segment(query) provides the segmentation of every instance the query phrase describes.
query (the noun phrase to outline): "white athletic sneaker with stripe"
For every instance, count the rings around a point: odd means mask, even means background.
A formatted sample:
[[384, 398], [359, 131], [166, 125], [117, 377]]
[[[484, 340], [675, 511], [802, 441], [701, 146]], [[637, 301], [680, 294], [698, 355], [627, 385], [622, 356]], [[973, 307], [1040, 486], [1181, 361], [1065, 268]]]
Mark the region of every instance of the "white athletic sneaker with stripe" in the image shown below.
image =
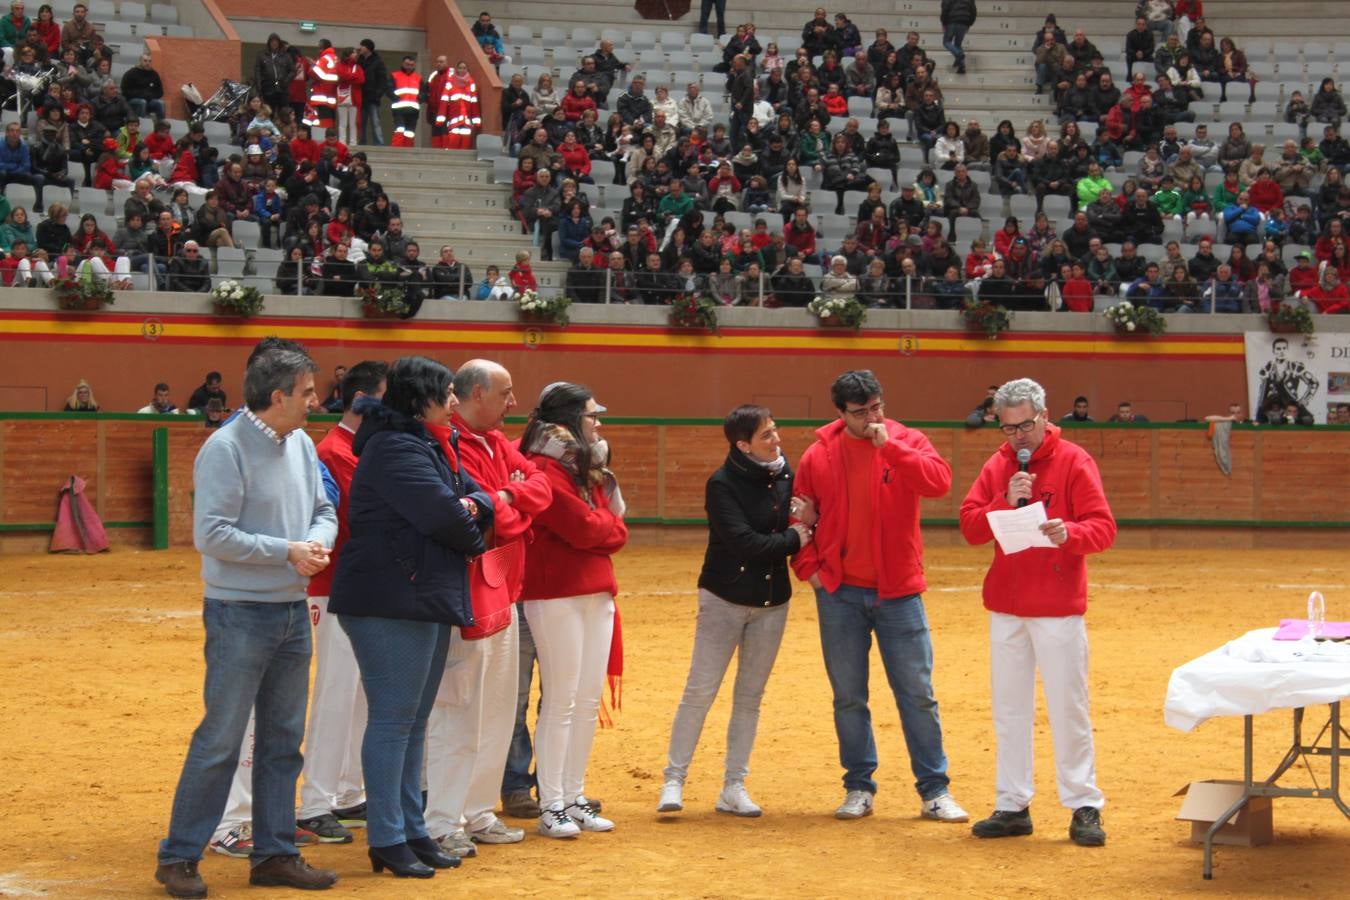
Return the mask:
[[604, 818], [596, 813], [584, 796], [578, 796], [574, 802], [565, 809], [565, 813], [582, 831], [605, 832], [613, 830], [615, 826], [614, 822]]
[[680, 781], [671, 780], [664, 783], [660, 796], [657, 813], [670, 813], [683, 811], [682, 789], [683, 785]]
[[955, 802], [950, 793], [945, 793], [923, 802], [921, 813], [923, 817], [940, 821], [956, 823], [969, 821], [969, 814]]
[[716, 811], [742, 817], [758, 817], [762, 815], [762, 810], [749, 796], [744, 783], [739, 781], [726, 783], [716, 803]]
[[542, 836], [554, 838], [574, 838], [578, 836], [581, 830], [575, 822], [561, 809], [544, 809], [539, 817], [538, 832]]

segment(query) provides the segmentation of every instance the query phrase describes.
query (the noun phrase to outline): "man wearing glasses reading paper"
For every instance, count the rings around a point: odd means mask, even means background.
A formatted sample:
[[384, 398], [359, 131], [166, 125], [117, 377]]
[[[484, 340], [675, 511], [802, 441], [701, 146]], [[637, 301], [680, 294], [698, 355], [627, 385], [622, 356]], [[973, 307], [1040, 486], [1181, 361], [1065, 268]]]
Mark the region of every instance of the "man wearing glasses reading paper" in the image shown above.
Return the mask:
[[1084, 618], [1087, 602], [1087, 555], [1104, 551], [1112, 545], [1117, 529], [1094, 461], [1082, 447], [1062, 439], [1060, 428], [1047, 422], [1045, 389], [1031, 379], [1016, 379], [999, 387], [993, 404], [1007, 441], [988, 459], [960, 507], [960, 529], [970, 544], [985, 544], [994, 538], [987, 514], [1043, 502], [1047, 519], [1039, 528], [1053, 546], [1028, 548], [1009, 555], [998, 544], [983, 587], [984, 606], [990, 611], [992, 698], [997, 746], [996, 802], [993, 814], [971, 827], [977, 837], [992, 838], [1032, 834], [1029, 804], [1034, 793], [1033, 758], [1036, 671], [1040, 670], [1054, 741], [1060, 802], [1073, 811], [1069, 829], [1070, 840], [1085, 847], [1105, 844], [1100, 812], [1105, 800], [1097, 786], [1088, 695], [1088, 651]]

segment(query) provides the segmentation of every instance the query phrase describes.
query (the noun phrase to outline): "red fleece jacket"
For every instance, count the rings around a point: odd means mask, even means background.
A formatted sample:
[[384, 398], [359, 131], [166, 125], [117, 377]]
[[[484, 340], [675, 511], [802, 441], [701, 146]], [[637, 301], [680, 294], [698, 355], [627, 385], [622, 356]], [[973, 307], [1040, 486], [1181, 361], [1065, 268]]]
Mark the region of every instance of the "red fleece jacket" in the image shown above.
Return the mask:
[[611, 556], [625, 545], [628, 534], [624, 521], [610, 510], [606, 491], [599, 485], [590, 488], [591, 506], [580, 494], [570, 474], [554, 459], [540, 455], [529, 455], [528, 459], [545, 472], [552, 487], [553, 498], [547, 508], [535, 516], [531, 534], [533, 539], [520, 600], [538, 600], [577, 596], [601, 592], [618, 593]]
[[329, 565], [310, 579], [307, 592], [310, 597], [325, 597], [329, 595], [331, 584], [341, 549], [349, 537], [348, 508], [350, 489], [357, 461], [352, 449], [354, 433], [340, 424], [333, 427], [315, 447], [320, 460], [328, 469], [339, 487], [340, 495], [337, 512], [338, 518], [338, 531], [332, 549]]
[[[872, 554], [878, 570], [878, 598], [894, 599], [922, 592], [926, 587], [923, 571], [923, 546], [920, 531], [920, 500], [945, 496], [951, 488], [951, 468], [923, 433], [895, 421], [885, 420], [889, 440], [877, 451], [871, 475], [877, 494], [874, 510]], [[817, 430], [818, 441], [807, 449], [796, 472], [795, 492], [814, 501], [819, 514], [813, 542], [797, 554], [792, 563], [798, 578], [805, 580], [818, 574], [825, 589], [834, 593], [842, 582], [842, 547], [848, 528], [849, 515], [844, 452], [839, 442], [854, 439], [846, 434], [843, 420], [837, 420]]]
[[[546, 473], [523, 455], [500, 430], [481, 432], [475, 430], [456, 412], [452, 422], [460, 432], [459, 448], [461, 464], [466, 472], [486, 491], [493, 494], [506, 489], [512, 496], [511, 504], [495, 503], [492, 547], [500, 547], [518, 541], [524, 542], [536, 515], [548, 508], [553, 499], [553, 488]], [[520, 568], [511, 575], [511, 599], [518, 599], [523, 585], [526, 552], [517, 553]], [[525, 476], [524, 481], [511, 481], [511, 473], [521, 471]]]
[[[1107, 550], [1115, 540], [1116, 524], [1104, 494], [1097, 466], [1085, 449], [1062, 438], [1060, 428], [1049, 423], [1043, 443], [1033, 454], [1028, 469], [1035, 477], [1032, 500], [1045, 502], [1047, 517], [1065, 520], [1068, 538], [1064, 544], [1053, 548], [1032, 548], [1007, 557], [996, 544], [994, 558], [983, 585], [984, 607], [992, 611], [1025, 617], [1059, 617], [1084, 614], [1087, 603], [1087, 555]], [[970, 544], [984, 544], [994, 539], [985, 513], [1010, 509], [1006, 499], [1009, 479], [1019, 470], [1014, 449], [1006, 442], [988, 459], [960, 507], [960, 526], [964, 537]]]

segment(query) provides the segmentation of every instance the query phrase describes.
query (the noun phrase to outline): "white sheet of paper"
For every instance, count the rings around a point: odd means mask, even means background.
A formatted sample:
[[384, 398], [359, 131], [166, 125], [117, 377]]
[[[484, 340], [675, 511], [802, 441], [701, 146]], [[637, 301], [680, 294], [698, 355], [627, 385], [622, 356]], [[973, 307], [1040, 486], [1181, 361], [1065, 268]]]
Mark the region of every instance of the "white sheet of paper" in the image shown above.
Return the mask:
[[1047, 521], [1044, 504], [1039, 501], [1019, 509], [992, 511], [986, 514], [995, 538], [1005, 554], [1014, 554], [1033, 547], [1052, 547], [1056, 545], [1038, 528]]

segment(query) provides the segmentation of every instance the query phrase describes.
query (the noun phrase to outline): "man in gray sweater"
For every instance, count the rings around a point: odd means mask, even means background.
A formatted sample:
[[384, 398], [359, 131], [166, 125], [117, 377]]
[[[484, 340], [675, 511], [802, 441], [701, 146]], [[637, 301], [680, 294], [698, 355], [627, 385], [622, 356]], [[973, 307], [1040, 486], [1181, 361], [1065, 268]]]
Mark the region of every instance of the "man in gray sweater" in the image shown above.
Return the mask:
[[306, 595], [307, 579], [327, 566], [337, 527], [335, 507], [324, 491], [313, 444], [302, 429], [310, 409], [317, 408], [316, 365], [304, 352], [271, 349], [252, 361], [245, 378], [246, 409], [238, 422], [213, 434], [200, 449], [194, 465], [194, 544], [202, 556], [206, 642], [205, 715], [193, 736], [176, 791], [168, 836], [160, 844], [156, 877], [173, 897], [206, 897], [206, 887], [196, 867], [223, 811], [251, 707], [256, 704], [252, 884], [324, 889], [337, 882], [337, 873], [310, 868], [296, 850], [294, 805], [300, 767], [312, 642]]

